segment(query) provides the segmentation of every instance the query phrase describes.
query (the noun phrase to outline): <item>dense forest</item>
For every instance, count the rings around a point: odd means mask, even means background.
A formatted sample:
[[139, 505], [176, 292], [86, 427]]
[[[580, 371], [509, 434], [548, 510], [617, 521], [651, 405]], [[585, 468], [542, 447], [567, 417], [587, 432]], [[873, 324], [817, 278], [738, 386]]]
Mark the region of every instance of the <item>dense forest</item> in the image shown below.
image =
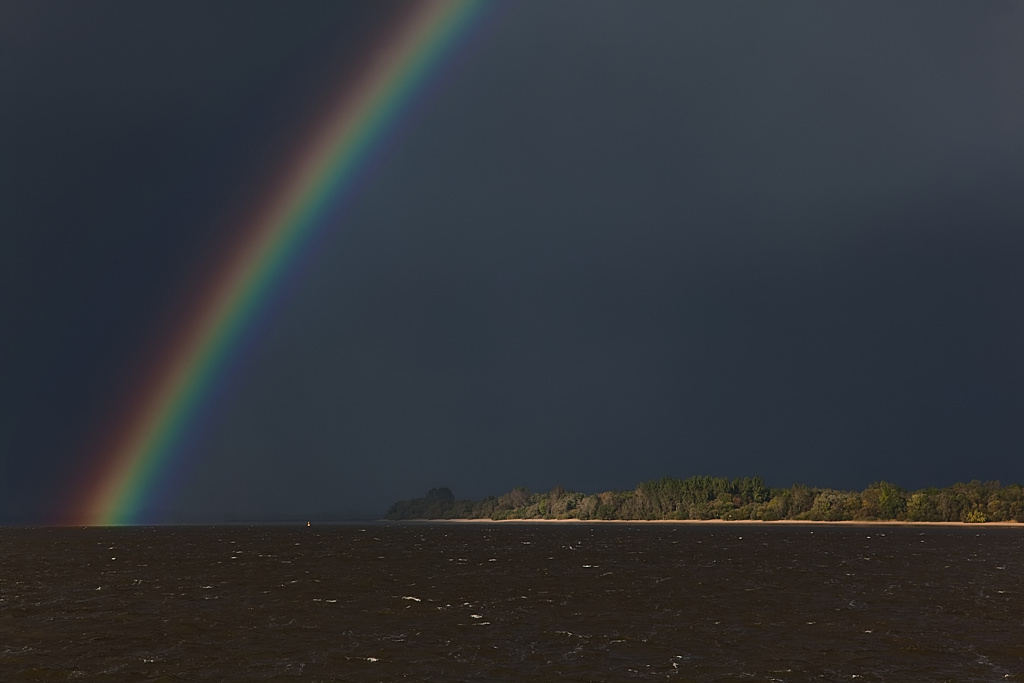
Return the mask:
[[958, 483], [946, 488], [928, 488], [910, 492], [884, 481], [870, 485], [861, 492], [812, 487], [796, 484], [788, 488], [768, 488], [760, 477], [730, 479], [696, 475], [685, 480], [668, 477], [641, 483], [634, 490], [584, 494], [557, 487], [546, 493], [532, 493], [522, 486], [500, 496], [475, 501], [457, 500], [448, 488], [434, 488], [421, 498], [401, 501], [392, 505], [385, 518], [391, 520], [428, 519], [493, 519], [666, 520], [806, 520], [810, 521], [883, 520], [926, 522], [955, 522], [1024, 521], [1024, 489], [1018, 484], [1002, 486], [997, 482]]

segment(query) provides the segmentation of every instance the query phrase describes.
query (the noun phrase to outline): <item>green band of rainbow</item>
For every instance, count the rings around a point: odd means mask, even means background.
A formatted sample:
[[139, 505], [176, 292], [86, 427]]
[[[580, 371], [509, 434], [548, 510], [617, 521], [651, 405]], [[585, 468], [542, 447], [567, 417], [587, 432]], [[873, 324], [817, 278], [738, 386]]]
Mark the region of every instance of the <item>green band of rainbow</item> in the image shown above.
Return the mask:
[[95, 479], [87, 484], [84, 501], [72, 514], [81, 525], [113, 525], [138, 523], [140, 510], [156, 490], [174, 458], [176, 448], [247, 333], [253, 327], [269, 297], [299, 260], [304, 249], [324, 226], [323, 215], [352, 189], [359, 175], [394, 128], [400, 115], [484, 10], [483, 0], [417, 0], [380, 44], [367, 71], [328, 108], [266, 202], [218, 270], [208, 290], [202, 292], [164, 354], [154, 362], [154, 372], [128, 416], [120, 416], [112, 441], [106, 445]]

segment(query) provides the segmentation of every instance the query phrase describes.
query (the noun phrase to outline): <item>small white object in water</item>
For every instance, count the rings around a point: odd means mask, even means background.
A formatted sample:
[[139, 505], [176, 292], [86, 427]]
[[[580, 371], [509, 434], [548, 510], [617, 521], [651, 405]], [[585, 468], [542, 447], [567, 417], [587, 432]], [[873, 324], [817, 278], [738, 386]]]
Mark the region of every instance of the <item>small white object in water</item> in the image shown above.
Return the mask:
[[402, 600], [403, 599], [406, 600], [410, 600], [418, 602], [421, 602], [421, 599], [411, 596], [403, 596]]
[[379, 661], [379, 659], [375, 657], [368, 657], [367, 656], [366, 661], [371, 662], [375, 662]]
[[481, 619], [482, 617], [482, 615], [476, 614], [471, 614], [470, 617], [476, 619]]

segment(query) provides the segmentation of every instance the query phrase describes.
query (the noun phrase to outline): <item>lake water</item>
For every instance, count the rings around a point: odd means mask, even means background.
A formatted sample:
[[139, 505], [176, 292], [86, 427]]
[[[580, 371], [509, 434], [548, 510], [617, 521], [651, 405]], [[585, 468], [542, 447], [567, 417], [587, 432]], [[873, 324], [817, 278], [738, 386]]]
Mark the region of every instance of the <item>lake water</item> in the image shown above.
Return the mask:
[[0, 528], [0, 680], [111, 680], [505, 681], [544, 680], [601, 681], [1024, 681], [1024, 528], [719, 524], [715, 525], [507, 524], [437, 524], [77, 529]]

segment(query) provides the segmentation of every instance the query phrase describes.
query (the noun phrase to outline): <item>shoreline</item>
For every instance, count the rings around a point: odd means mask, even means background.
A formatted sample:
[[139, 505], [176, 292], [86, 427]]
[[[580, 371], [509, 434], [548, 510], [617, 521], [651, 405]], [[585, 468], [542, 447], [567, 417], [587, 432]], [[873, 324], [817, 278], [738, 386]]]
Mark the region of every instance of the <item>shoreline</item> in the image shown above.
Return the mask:
[[953, 522], [949, 521], [933, 522], [889, 520], [844, 520], [836, 521], [814, 520], [726, 520], [718, 519], [696, 520], [600, 520], [520, 518], [496, 520], [486, 519], [454, 518], [456, 519], [427, 519], [379, 520], [391, 524], [414, 523], [461, 524], [505, 524], [509, 523], [528, 524], [607, 524], [714, 525], [772, 525], [788, 526], [801, 525], [805, 526], [818, 525], [845, 526], [923, 526], [938, 527], [942, 526], [983, 528], [990, 527], [1011, 527], [1024, 528], [1024, 523], [1011, 521], [999, 522]]

